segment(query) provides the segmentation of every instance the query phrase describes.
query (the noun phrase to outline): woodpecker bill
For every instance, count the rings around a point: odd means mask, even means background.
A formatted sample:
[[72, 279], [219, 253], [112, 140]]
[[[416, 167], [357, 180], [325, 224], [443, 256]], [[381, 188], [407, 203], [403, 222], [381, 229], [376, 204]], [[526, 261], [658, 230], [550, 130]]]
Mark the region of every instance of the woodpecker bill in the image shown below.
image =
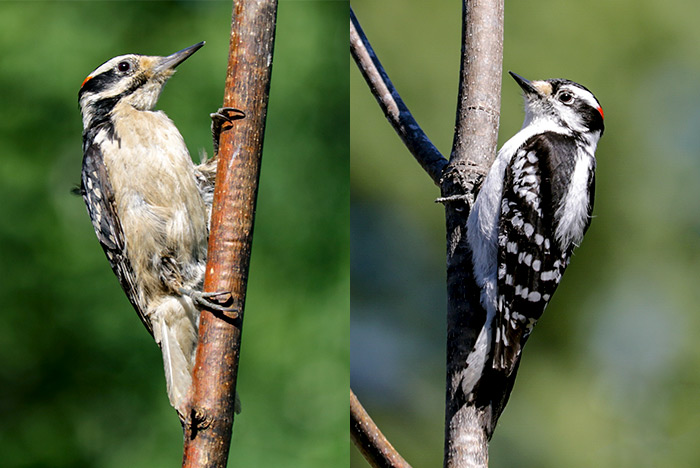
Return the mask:
[[219, 134], [223, 125], [243, 116], [242, 112], [226, 108], [212, 115], [215, 157], [194, 166], [180, 132], [164, 112], [153, 110], [164, 85], [179, 65], [203, 46], [202, 42], [165, 57], [130, 54], [111, 58], [87, 76], [78, 92], [83, 124], [83, 158], [81, 192], [98, 239], [116, 276], [139, 317], [162, 350], [169, 399], [183, 423], [187, 415], [191, 388], [191, 374], [198, 337], [199, 307], [222, 310], [222, 306], [212, 300], [214, 295], [201, 292], [204, 276]]
[[486, 319], [475, 345], [470, 364], [480, 368], [481, 372], [474, 370], [461, 386], [468, 398], [474, 398], [475, 388], [480, 385], [503, 385], [507, 390], [504, 401], [483, 403], [491, 407], [492, 423], [488, 433], [492, 432], [514, 382], [523, 347], [557, 287], [568, 264], [574, 248], [580, 244], [590, 224], [594, 198], [595, 150], [604, 129], [603, 110], [594, 95], [584, 87], [572, 81], [561, 79], [531, 81], [511, 72], [512, 76], [524, 92], [525, 118], [521, 130], [503, 145], [484, 182], [467, 221], [467, 240], [471, 250], [475, 277]]

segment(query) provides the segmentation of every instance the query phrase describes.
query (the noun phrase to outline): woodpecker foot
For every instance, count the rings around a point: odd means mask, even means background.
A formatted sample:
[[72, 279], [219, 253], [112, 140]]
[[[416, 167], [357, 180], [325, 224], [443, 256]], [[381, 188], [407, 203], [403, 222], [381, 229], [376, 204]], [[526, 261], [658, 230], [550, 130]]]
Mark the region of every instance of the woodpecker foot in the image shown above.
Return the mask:
[[231, 129], [234, 121], [245, 118], [245, 113], [238, 109], [225, 107], [218, 109], [217, 112], [209, 114], [212, 120], [212, 132], [214, 151], [214, 156], [218, 155], [219, 140], [222, 132]]
[[203, 410], [198, 410], [194, 408], [190, 412], [190, 416], [189, 420], [185, 422], [189, 427], [190, 437], [192, 440], [195, 439], [200, 431], [208, 429], [211, 425], [212, 421], [212, 417]]
[[237, 317], [237, 313], [234, 308], [228, 307], [222, 305], [231, 301], [232, 297], [231, 293], [226, 291], [212, 292], [202, 292], [193, 290], [186, 288], [179, 288], [180, 293], [189, 297], [193, 300], [195, 304], [208, 310], [229, 313], [234, 312]]
[[446, 203], [459, 201], [468, 203], [470, 207], [473, 206], [473, 195], [463, 194], [465, 195], [454, 195], [446, 197], [441, 197], [436, 199], [434, 203], [439, 203], [446, 204]]
[[213, 122], [213, 126], [217, 125], [221, 130], [226, 130], [231, 127], [223, 128], [227, 123], [230, 124], [234, 121], [245, 118], [245, 113], [239, 109], [227, 107], [219, 108], [216, 113], [211, 113], [210, 116]]

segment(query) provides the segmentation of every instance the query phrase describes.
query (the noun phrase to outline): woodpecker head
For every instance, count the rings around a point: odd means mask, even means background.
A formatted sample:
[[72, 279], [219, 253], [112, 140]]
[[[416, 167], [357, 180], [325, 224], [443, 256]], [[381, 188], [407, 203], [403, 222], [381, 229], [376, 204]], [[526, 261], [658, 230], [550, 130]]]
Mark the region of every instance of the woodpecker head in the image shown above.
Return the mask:
[[576, 135], [595, 137], [595, 142], [604, 133], [604, 116], [602, 108], [593, 94], [585, 87], [577, 83], [563, 79], [552, 79], [540, 81], [530, 81], [510, 71], [510, 74], [524, 91], [526, 116], [523, 127], [545, 121], [552, 123], [566, 132]]
[[90, 74], [84, 81], [79, 92], [79, 101], [85, 129], [107, 118], [117, 103], [125, 103], [139, 110], [149, 110], [153, 109], [166, 82], [174, 73], [176, 67], [203, 46], [206, 42], [201, 42], [168, 56], [148, 56], [132, 54], [115, 57], [104, 63]]

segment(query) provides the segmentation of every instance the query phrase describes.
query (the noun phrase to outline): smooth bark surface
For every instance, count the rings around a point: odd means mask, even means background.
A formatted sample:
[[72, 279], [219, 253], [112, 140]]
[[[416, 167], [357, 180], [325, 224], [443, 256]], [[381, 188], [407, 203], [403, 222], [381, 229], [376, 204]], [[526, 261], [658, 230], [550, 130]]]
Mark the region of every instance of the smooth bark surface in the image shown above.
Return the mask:
[[242, 325], [252, 241], [254, 219], [271, 72], [277, 5], [276, 0], [236, 0], [234, 4], [230, 43], [229, 60], [223, 106], [241, 109], [247, 117], [237, 121], [221, 135], [218, 166], [208, 250], [208, 260], [204, 291], [230, 291], [232, 297], [231, 312], [223, 314], [203, 311], [200, 318], [199, 343], [193, 375], [193, 397], [190, 418], [186, 427], [183, 467], [225, 467], [227, 463], [234, 415], [234, 401]]

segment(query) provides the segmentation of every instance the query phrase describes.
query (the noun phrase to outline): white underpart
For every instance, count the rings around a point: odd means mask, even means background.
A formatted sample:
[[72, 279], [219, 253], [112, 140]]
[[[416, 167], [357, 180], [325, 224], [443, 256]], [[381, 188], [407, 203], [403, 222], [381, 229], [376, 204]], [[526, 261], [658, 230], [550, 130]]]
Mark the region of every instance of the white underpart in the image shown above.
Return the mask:
[[555, 238], [561, 250], [565, 251], [573, 245], [579, 245], [582, 240], [589, 216], [590, 196], [588, 188], [590, 173], [594, 170], [595, 160], [592, 154], [580, 150], [576, 157], [575, 167], [570, 184], [569, 189], [566, 194], [556, 212], [555, 217], [558, 221], [555, 232]]

